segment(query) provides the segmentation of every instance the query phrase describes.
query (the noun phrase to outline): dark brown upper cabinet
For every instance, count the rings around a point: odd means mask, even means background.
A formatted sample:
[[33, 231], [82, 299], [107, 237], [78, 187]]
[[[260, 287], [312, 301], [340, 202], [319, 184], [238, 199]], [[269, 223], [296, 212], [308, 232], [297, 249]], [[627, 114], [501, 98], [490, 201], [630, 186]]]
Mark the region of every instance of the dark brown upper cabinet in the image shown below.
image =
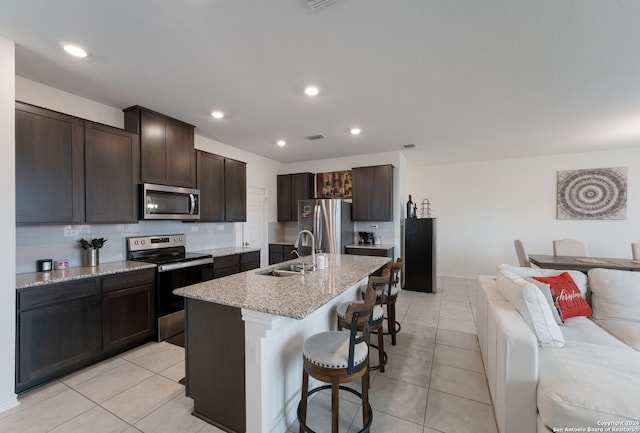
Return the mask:
[[197, 187], [200, 191], [200, 221], [225, 222], [239, 222], [246, 221], [246, 163], [198, 150], [197, 155]]
[[139, 179], [140, 151], [138, 135], [127, 131], [87, 121], [85, 125], [85, 154], [86, 222], [93, 223], [115, 223], [138, 222], [139, 198]]
[[223, 222], [224, 218], [224, 158], [220, 156], [197, 150], [197, 187], [200, 191], [200, 221]]
[[308, 173], [301, 173], [281, 175], [277, 175], [277, 207], [278, 221], [297, 221], [298, 217], [298, 200], [309, 199], [314, 197], [315, 174], [306, 172]]
[[196, 155], [194, 147], [194, 126], [155, 112], [139, 106], [134, 106], [124, 110], [125, 116], [125, 129], [140, 135], [141, 161], [141, 182], [195, 188], [196, 184]]
[[16, 200], [16, 223], [21, 224], [48, 223], [60, 224], [85, 222], [84, 157], [84, 123], [81, 119], [16, 101], [15, 122]]
[[246, 163], [230, 159], [225, 159], [225, 221], [232, 222], [242, 222], [246, 221]]
[[138, 192], [140, 155], [138, 135], [129, 132], [16, 101], [16, 223], [21, 224], [53, 224], [138, 222]]
[[353, 194], [352, 217], [353, 221], [393, 221], [393, 165], [381, 165], [379, 166], [360, 167], [352, 169], [353, 189]]

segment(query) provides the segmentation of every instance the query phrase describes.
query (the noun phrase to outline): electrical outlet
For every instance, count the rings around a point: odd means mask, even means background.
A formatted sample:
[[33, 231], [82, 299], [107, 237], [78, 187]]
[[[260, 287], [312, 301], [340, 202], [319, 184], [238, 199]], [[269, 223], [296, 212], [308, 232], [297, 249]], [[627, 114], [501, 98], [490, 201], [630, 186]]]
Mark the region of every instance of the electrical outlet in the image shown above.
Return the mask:
[[195, 225], [194, 224], [191, 228], [191, 232], [197, 232], [199, 231], [199, 227]]
[[77, 229], [64, 229], [64, 237], [77, 237], [79, 233]]
[[220, 231], [224, 231], [224, 225], [218, 225], [218, 230]]

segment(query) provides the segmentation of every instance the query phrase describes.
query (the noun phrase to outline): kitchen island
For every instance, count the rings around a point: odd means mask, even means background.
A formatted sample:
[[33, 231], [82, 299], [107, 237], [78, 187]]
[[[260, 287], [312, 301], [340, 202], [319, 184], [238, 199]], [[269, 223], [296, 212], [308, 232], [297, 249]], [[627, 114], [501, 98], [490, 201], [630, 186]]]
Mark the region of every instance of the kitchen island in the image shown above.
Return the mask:
[[[227, 431], [255, 433], [281, 433], [296, 421], [296, 409], [300, 396], [302, 372], [302, 344], [304, 339], [316, 333], [336, 328], [336, 307], [339, 303], [360, 299], [359, 288], [367, 284], [368, 277], [389, 262], [390, 258], [329, 254], [329, 268], [309, 273], [277, 277], [263, 274], [283, 264], [242, 273], [178, 289], [173, 292], [186, 298], [186, 394], [194, 400], [193, 414]], [[305, 257], [302, 261], [308, 264], [311, 257]], [[284, 264], [300, 262], [293, 260]]]

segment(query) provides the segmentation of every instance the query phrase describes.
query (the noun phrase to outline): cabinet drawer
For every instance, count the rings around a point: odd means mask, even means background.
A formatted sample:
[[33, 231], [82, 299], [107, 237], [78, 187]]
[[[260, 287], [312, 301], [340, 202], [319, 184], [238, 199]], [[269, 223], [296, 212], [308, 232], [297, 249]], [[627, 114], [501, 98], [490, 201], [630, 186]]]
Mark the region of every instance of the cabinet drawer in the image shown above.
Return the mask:
[[239, 254], [235, 254], [233, 255], [214, 257], [213, 265], [214, 270], [232, 266], [239, 266]]
[[18, 291], [18, 308], [20, 311], [54, 304], [96, 295], [98, 278], [89, 278], [85, 280], [63, 283], [49, 285], [42, 287], [23, 289]]
[[260, 260], [260, 253], [259, 251], [255, 251], [253, 252], [243, 253], [240, 260], [241, 264], [242, 265], [253, 262], [259, 262]]
[[366, 248], [368, 249], [362, 248], [353, 248], [345, 247], [345, 252], [346, 254], [366, 256], [370, 256], [389, 257], [393, 258], [393, 254], [394, 248], [387, 249], [379, 248], [381, 249], [370, 248], [372, 249]]
[[102, 287], [103, 293], [128, 288], [149, 284], [153, 284], [155, 281], [155, 269], [146, 269], [139, 271], [133, 271], [105, 277], [102, 280]]

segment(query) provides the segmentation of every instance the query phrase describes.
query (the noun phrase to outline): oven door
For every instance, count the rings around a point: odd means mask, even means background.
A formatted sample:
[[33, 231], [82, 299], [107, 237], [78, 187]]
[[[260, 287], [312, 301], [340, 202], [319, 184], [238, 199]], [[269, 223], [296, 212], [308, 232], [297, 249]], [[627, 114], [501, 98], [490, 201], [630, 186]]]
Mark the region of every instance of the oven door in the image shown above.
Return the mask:
[[173, 290], [182, 287], [213, 279], [213, 258], [204, 258], [192, 261], [158, 265], [157, 291], [156, 295], [158, 323], [157, 322], [158, 341], [163, 341], [169, 338], [184, 332], [184, 298], [173, 294]]

